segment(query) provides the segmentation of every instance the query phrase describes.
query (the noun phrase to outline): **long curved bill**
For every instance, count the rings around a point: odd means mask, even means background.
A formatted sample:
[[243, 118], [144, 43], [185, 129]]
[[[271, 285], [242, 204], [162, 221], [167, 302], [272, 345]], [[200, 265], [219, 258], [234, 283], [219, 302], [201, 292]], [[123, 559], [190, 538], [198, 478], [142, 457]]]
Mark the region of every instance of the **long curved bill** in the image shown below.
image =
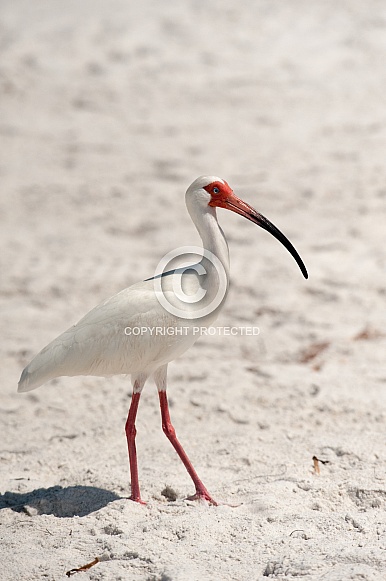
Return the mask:
[[291, 254], [297, 263], [304, 277], [307, 279], [308, 275], [306, 268], [298, 253], [292, 244], [282, 232], [266, 218], [245, 202], [233, 194], [232, 196], [222, 201], [221, 206], [230, 210], [246, 218], [266, 230], [282, 243]]

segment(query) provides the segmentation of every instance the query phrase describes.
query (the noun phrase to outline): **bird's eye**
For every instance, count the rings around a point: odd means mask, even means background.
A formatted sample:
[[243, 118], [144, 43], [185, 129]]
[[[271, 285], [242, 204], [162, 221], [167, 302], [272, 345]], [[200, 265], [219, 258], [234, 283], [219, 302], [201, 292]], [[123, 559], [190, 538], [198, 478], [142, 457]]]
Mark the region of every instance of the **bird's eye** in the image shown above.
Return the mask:
[[213, 189], [213, 193], [215, 194], [219, 194], [220, 193], [220, 189], [218, 187], [214, 187]]

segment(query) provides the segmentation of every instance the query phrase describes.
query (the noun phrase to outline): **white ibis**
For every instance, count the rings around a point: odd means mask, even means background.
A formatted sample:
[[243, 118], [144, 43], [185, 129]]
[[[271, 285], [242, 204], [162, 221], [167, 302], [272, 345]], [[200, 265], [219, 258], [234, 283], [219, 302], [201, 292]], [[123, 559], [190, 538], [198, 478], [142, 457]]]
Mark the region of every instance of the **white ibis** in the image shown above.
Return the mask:
[[[131, 477], [131, 500], [142, 503], [138, 477], [135, 422], [141, 393], [147, 379], [152, 375], [158, 390], [163, 430], [181, 459], [194, 483], [196, 493], [188, 499], [203, 499], [213, 505], [217, 504], [200, 479], [178, 439], [170, 419], [166, 390], [167, 364], [183, 353], [196, 341], [200, 334], [192, 330], [210, 326], [217, 316], [224, 302], [229, 280], [229, 258], [227, 242], [217, 220], [216, 208], [226, 208], [246, 218], [269, 232], [287, 248], [298, 264], [305, 278], [309, 278], [306, 269], [298, 253], [289, 241], [272, 223], [246, 203], [237, 197], [225, 181], [215, 176], [202, 176], [195, 180], [186, 192], [186, 206], [203, 242], [202, 258], [197, 264], [160, 273], [152, 278], [129, 287], [94, 308], [77, 323], [46, 346], [22, 372], [18, 392], [27, 392], [56, 377], [85, 375], [96, 376], [107, 376], [117, 374], [130, 374], [133, 388], [131, 403], [125, 427], [128, 449]], [[175, 329], [182, 326], [185, 332], [154, 332], [157, 328], [166, 330]]]

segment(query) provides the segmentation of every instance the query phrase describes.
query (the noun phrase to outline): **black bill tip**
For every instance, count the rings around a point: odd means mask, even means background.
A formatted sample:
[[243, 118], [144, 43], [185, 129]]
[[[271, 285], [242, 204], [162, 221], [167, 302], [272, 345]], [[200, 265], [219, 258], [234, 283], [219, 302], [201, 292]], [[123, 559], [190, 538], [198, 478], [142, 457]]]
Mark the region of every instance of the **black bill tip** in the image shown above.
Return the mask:
[[293, 257], [297, 263], [305, 279], [308, 279], [308, 273], [306, 268], [300, 256], [293, 245], [283, 233], [266, 218], [260, 213], [255, 213], [257, 214], [249, 218], [261, 227], [273, 235], [277, 240], [281, 242], [290, 253]]

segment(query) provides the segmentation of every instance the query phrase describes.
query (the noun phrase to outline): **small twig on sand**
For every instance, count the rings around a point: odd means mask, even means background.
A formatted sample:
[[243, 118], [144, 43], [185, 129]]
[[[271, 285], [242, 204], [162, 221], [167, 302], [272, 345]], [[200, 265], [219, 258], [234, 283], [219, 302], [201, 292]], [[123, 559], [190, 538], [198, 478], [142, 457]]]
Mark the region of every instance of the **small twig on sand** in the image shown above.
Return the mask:
[[319, 462], [323, 464], [324, 465], [329, 463], [329, 461], [325, 460], [318, 459], [316, 456], [313, 456], [312, 461], [313, 459], [314, 469], [315, 473], [319, 475], [320, 473], [320, 471]]
[[66, 572], [66, 576], [69, 577], [75, 574], [76, 573], [85, 571], [89, 569], [93, 566], [97, 564], [100, 560], [97, 556], [93, 561], [81, 567], [72, 569]]

